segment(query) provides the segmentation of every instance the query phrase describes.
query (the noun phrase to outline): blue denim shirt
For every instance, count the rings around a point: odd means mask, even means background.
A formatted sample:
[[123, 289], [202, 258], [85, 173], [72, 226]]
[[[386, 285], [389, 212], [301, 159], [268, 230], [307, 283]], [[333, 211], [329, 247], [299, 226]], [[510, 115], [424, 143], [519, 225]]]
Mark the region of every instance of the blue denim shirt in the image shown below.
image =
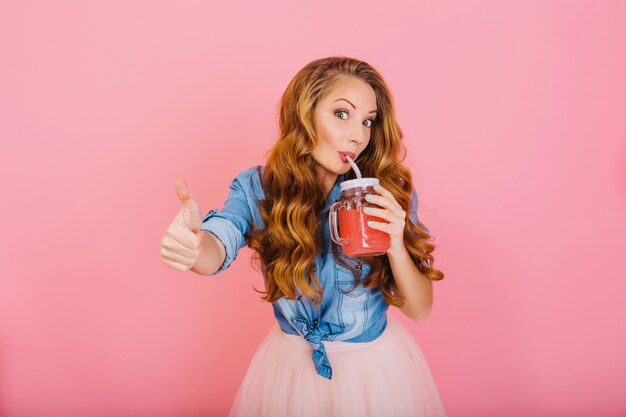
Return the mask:
[[[331, 379], [332, 370], [322, 341], [365, 342], [373, 341], [382, 335], [387, 323], [386, 313], [388, 306], [380, 290], [366, 288], [361, 284], [351, 292], [346, 293], [353, 287], [355, 280], [351, 272], [335, 260], [332, 253], [332, 241], [330, 236], [328, 213], [331, 205], [341, 198], [340, 185], [346, 175], [340, 175], [331, 191], [321, 214], [322, 230], [318, 237], [321, 241], [321, 249], [315, 261], [316, 274], [324, 291], [321, 304], [308, 301], [303, 297], [299, 300], [280, 299], [272, 303], [274, 314], [281, 328], [285, 333], [301, 335], [311, 346], [314, 365], [319, 375]], [[249, 222], [260, 228], [265, 228], [257, 203], [265, 197], [260, 180], [259, 167], [254, 166], [238, 174], [229, 186], [231, 190], [222, 209], [213, 209], [204, 217], [201, 230], [212, 233], [224, 244], [226, 256], [222, 266], [212, 275], [216, 275], [227, 269], [236, 258], [239, 250], [246, 245], [245, 238], [249, 232]], [[361, 275], [362, 279], [366, 279], [371, 273], [371, 266], [357, 258], [344, 257]], [[413, 223], [418, 224], [428, 231], [424, 225], [418, 222], [417, 213], [417, 195], [413, 187], [410, 218]]]

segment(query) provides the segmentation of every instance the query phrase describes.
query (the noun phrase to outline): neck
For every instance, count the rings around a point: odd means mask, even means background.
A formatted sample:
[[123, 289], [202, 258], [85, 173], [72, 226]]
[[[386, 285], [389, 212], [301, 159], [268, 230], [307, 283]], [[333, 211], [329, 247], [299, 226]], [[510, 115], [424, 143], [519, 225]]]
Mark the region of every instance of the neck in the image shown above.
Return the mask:
[[327, 200], [333, 187], [337, 180], [338, 175], [325, 169], [325, 168], [320, 165], [316, 165], [316, 172], [322, 188], [324, 193], [325, 199]]
[[328, 175], [322, 179], [322, 186], [324, 191], [325, 199], [328, 199], [333, 187], [337, 180], [338, 176], [336, 175]]

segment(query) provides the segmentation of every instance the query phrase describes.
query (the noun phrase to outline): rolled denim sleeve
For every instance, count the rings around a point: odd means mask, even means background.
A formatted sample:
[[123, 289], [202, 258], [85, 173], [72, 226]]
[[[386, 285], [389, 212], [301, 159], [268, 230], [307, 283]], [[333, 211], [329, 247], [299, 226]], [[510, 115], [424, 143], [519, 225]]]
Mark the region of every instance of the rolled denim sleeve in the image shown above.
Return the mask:
[[225, 248], [225, 260], [218, 270], [210, 276], [214, 276], [226, 270], [236, 258], [239, 250], [246, 245], [245, 237], [249, 233], [252, 216], [246, 193], [249, 189], [246, 183], [246, 179], [250, 176], [246, 173], [242, 173], [235, 178], [229, 186], [230, 192], [224, 204], [222, 210], [214, 209], [209, 212], [204, 218], [200, 230], [212, 233], [221, 241]]
[[[426, 225], [420, 222], [417, 215], [418, 209], [418, 197], [415, 189], [413, 186], [412, 191], [412, 199], [411, 210], [409, 216], [411, 221], [416, 225], [426, 230], [426, 232], [430, 234], [429, 230]], [[426, 260], [426, 265], [430, 267], [430, 260]]]

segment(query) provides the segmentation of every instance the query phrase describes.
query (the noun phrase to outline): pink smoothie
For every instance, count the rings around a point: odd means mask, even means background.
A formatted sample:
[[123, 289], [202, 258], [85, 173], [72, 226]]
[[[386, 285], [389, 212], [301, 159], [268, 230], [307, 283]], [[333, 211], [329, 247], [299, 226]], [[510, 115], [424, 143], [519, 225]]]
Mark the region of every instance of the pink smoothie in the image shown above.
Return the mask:
[[348, 246], [342, 246], [343, 252], [348, 256], [352, 257], [357, 256], [372, 256], [385, 254], [390, 245], [390, 239], [388, 234], [382, 231], [367, 226], [367, 221], [371, 220], [380, 222], [384, 222], [384, 220], [363, 213], [362, 209], [354, 210], [348, 210], [340, 209], [338, 212], [339, 233], [342, 238], [348, 240]]

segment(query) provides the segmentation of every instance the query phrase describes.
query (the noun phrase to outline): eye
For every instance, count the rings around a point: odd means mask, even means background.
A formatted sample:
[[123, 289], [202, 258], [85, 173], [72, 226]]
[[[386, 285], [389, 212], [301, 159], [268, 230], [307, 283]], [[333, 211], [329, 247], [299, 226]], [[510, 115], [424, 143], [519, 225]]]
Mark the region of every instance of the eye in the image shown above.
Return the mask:
[[[373, 119], [367, 119], [365, 122], [369, 121], [370, 123], [369, 125], [365, 125], [370, 128], [373, 126], [375, 120]], [[336, 115], [342, 113], [348, 114], [348, 112], [344, 110], [337, 110], [335, 113]], [[341, 118], [344, 120], [346, 119]]]
[[345, 113], [346, 115], [349, 114], [345, 111], [343, 110], [339, 110], [334, 113], [336, 114], [341, 113]]

